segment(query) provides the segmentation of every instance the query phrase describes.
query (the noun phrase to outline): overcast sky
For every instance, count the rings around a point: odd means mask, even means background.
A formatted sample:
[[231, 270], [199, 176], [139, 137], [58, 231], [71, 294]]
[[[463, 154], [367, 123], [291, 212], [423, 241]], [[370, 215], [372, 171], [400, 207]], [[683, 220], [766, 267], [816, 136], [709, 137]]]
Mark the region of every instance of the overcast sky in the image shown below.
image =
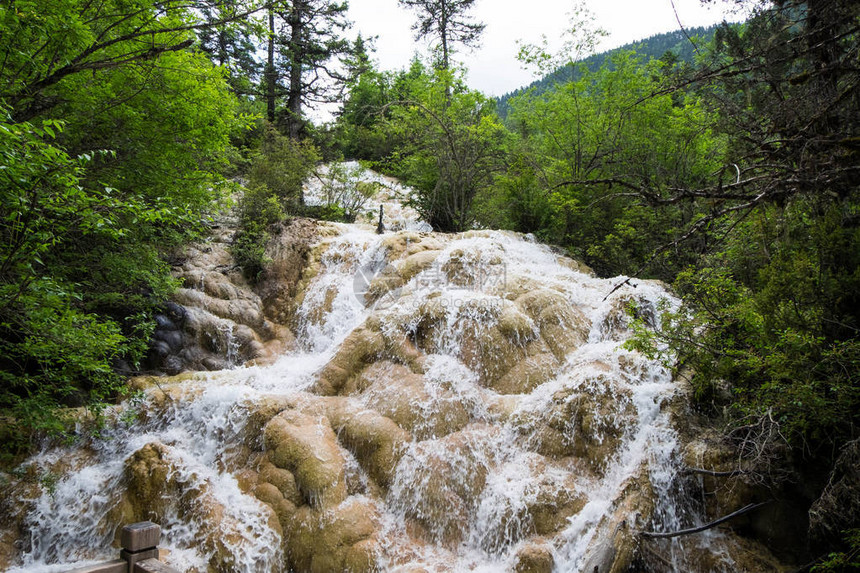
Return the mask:
[[[486, 24], [480, 50], [460, 53], [455, 58], [467, 66], [470, 86], [492, 96], [498, 96], [530, 83], [535, 77], [531, 72], [523, 70], [516, 57], [518, 51], [517, 40], [535, 44], [540, 43], [542, 35], [559, 44], [569, 21], [568, 15], [579, 0], [477, 0], [473, 14], [477, 20]], [[377, 36], [375, 57], [382, 70], [398, 70], [407, 66], [415, 52], [427, 55], [427, 45], [414, 42], [411, 27], [415, 15], [397, 6], [397, 0], [350, 0], [350, 16], [356, 30], [367, 36]], [[679, 29], [679, 24], [671, 0], [583, 0], [595, 17], [598, 25], [610, 34], [603, 40], [598, 51], [615, 47], [659, 33]], [[719, 1], [709, 7], [703, 6], [700, 0], [674, 0], [678, 18], [685, 27], [708, 25], [727, 19], [736, 20]]]

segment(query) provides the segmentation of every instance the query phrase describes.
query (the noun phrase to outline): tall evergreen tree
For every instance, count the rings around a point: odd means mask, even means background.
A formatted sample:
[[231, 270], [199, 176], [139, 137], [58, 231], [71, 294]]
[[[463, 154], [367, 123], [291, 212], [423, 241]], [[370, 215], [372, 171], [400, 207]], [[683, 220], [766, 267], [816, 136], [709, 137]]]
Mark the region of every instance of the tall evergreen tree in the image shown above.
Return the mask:
[[372, 71], [374, 67], [370, 54], [374, 51], [374, 42], [376, 37], [365, 38], [359, 33], [357, 37], [352, 43], [350, 51], [343, 60], [344, 67], [346, 71], [346, 75], [348, 80], [348, 84], [355, 84], [361, 76]]
[[[291, 138], [298, 140], [306, 124], [304, 113], [305, 106], [334, 101], [340, 92], [339, 87], [347, 78], [333, 65], [333, 61], [351, 53], [351, 44], [342, 34], [351, 25], [346, 17], [348, 3], [329, 0], [293, 0], [289, 2], [275, 2], [269, 14], [270, 42], [268, 48], [266, 84], [267, 111], [270, 121], [280, 120]], [[281, 117], [277, 117], [276, 105], [280, 99], [284, 101]]]
[[264, 74], [264, 89], [267, 111], [267, 118], [270, 123], [274, 124], [276, 117], [276, 102], [278, 95], [277, 70], [275, 60], [275, 36], [276, 32], [275, 23], [275, 11], [274, 6], [270, 4], [267, 10], [268, 35], [267, 46], [267, 57]]
[[450, 68], [450, 58], [456, 44], [460, 44], [466, 47], [476, 47], [486, 24], [473, 21], [469, 14], [474, 5], [474, 0], [398, 0], [399, 4], [415, 11], [418, 16], [418, 21], [412, 26], [416, 33], [416, 39], [431, 38], [438, 41], [439, 58], [438, 67], [446, 71]]
[[261, 70], [261, 65], [254, 56], [256, 51], [255, 38], [262, 32], [260, 23], [250, 18], [234, 19], [235, 15], [246, 9], [245, 0], [208, 0], [200, 5], [199, 11], [205, 22], [211, 25], [198, 31], [199, 48], [209, 55], [210, 59], [227, 71], [229, 82], [234, 92], [241, 95], [250, 95], [252, 86]]

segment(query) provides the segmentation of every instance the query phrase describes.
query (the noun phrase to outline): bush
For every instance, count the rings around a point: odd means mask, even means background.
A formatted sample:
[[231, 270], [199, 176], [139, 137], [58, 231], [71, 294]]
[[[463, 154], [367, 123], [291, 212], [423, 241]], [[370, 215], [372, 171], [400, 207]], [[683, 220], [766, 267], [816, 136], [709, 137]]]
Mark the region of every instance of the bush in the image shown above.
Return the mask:
[[270, 262], [265, 253], [270, 236], [269, 229], [272, 225], [282, 222], [290, 215], [303, 215], [305, 210], [302, 191], [305, 181], [318, 160], [318, 152], [311, 142], [296, 142], [280, 134], [271, 126], [267, 124], [263, 128], [263, 138], [258, 151], [253, 157], [248, 174], [248, 183], [238, 204], [240, 227], [234, 239], [231, 251], [249, 281], [256, 282]]
[[823, 561], [816, 565], [810, 570], [814, 573], [843, 573], [849, 571], [860, 571], [860, 529], [853, 529], [844, 532], [845, 539], [845, 543], [847, 547], [845, 551], [830, 553]]
[[[320, 211], [324, 216], [319, 218], [330, 220], [343, 220], [347, 222], [353, 222], [367, 203], [378, 191], [380, 184], [376, 182], [368, 182], [360, 181], [362, 170], [361, 166], [355, 167], [340, 163], [335, 163], [330, 166], [327, 176], [323, 181], [323, 192], [324, 206]], [[331, 219], [330, 216], [336, 216], [340, 213], [339, 219]]]
[[297, 206], [303, 204], [302, 188], [305, 181], [319, 159], [317, 149], [309, 142], [296, 142], [280, 134], [272, 126], [266, 126], [259, 152], [253, 159], [248, 175], [249, 187], [262, 189], [266, 188], [271, 195], [277, 198], [286, 211], [290, 212]]
[[235, 236], [231, 250], [235, 260], [241, 267], [246, 278], [253, 283], [257, 282], [271, 261], [266, 255], [266, 246], [270, 237], [264, 226], [256, 222], [248, 221], [242, 227]]
[[253, 223], [266, 227], [283, 220], [286, 215], [285, 211], [278, 197], [264, 184], [252, 183], [245, 190], [239, 203], [240, 221], [243, 227]]
[[[63, 126], [58, 122], [44, 121], [40, 128], [30, 123], [0, 122], [0, 153], [6, 161], [0, 177], [0, 315], [0, 417], [11, 416], [14, 430], [4, 448], [23, 449], [34, 432], [62, 433], [66, 429], [57, 409], [63, 406], [90, 406], [95, 410], [118, 394], [123, 384], [113, 368], [120, 359], [132, 362], [141, 357], [146, 329], [123, 328], [123, 319], [145, 322], [139, 313], [130, 317], [131, 306], [145, 307], [146, 299], [120, 290], [125, 287], [105, 265], [115, 264], [122, 270], [128, 249], [126, 219], [148, 220], [159, 215], [132, 200], [116, 200], [112, 188], [97, 192], [84, 189], [81, 182], [91, 158], [73, 158], [51, 141]], [[113, 246], [111, 256], [99, 266], [89, 266], [90, 280], [99, 284], [96, 289], [75, 280], [78, 266], [87, 262], [85, 255]], [[116, 300], [126, 299], [118, 317], [112, 317], [102, 309], [120, 307]], [[146, 245], [139, 244], [144, 262], [149, 252]], [[157, 281], [153, 278], [149, 294], [155, 295]], [[137, 270], [142, 278], [151, 268]]]
[[[860, 343], [855, 339], [839, 340], [822, 334], [821, 305], [805, 304], [789, 314], [785, 306], [795, 306], [812, 279], [804, 281], [797, 277], [793, 287], [778, 300], [768, 298], [768, 283], [753, 291], [739, 283], [727, 269], [704, 268], [681, 273], [674, 284], [687, 305], [681, 312], [664, 312], [661, 330], [653, 332], [638, 324], [638, 336], [628, 345], [654, 356], [660, 355], [669, 360], [679, 357], [676, 368], [691, 371], [696, 406], [707, 414], [726, 412], [736, 423], [766, 415], [773, 418], [790, 444], [812, 458], [828, 458], [835, 450], [832, 444], [841, 444], [851, 438], [860, 419]], [[731, 391], [730, 396], [717, 390], [726, 385]], [[808, 320], [805, 324], [797, 323], [798, 316]], [[819, 314], [818, 324], [811, 318]]]

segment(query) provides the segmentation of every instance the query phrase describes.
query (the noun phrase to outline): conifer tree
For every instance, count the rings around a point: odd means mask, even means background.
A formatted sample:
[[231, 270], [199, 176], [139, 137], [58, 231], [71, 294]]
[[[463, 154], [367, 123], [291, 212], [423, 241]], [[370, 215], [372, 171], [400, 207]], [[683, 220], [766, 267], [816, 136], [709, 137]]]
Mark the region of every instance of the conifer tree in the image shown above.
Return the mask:
[[438, 41], [439, 59], [437, 64], [440, 69], [449, 70], [451, 62], [450, 58], [456, 44], [460, 44], [466, 47], [476, 47], [486, 24], [473, 21], [469, 14], [474, 5], [474, 0], [398, 0], [399, 4], [415, 11], [418, 16], [418, 21], [412, 26], [416, 33], [416, 39], [431, 38]]
[[[289, 2], [275, 2], [269, 13], [269, 31], [270, 35], [266, 73], [266, 87], [267, 113], [270, 121], [282, 123], [286, 131], [292, 139], [299, 139], [306, 125], [304, 110], [307, 105], [332, 102], [339, 93], [339, 87], [346, 79], [334, 64], [334, 60], [349, 54], [351, 50], [350, 42], [342, 36], [350, 24], [346, 17], [348, 2], [335, 2], [331, 0], [293, 0]], [[276, 109], [278, 101], [284, 101], [279, 118]]]
[[212, 61], [226, 70], [229, 83], [234, 92], [240, 95], [250, 95], [252, 91], [251, 87], [261, 71], [261, 65], [254, 56], [256, 49], [255, 41], [263, 31], [258, 28], [260, 23], [249, 17], [234, 20], [234, 16], [247, 8], [243, 0], [210, 0], [200, 5], [200, 12], [205, 22], [211, 25], [198, 30], [199, 48], [208, 55]]

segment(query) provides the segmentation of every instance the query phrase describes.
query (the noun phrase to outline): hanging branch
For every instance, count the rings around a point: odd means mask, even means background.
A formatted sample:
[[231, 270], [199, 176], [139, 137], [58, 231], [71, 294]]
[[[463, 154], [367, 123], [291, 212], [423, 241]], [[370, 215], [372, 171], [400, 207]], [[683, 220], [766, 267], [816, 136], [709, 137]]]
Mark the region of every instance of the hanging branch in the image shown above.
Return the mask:
[[728, 515], [706, 524], [698, 527], [672, 532], [657, 532], [643, 531], [638, 533], [643, 537], [653, 539], [662, 539], [671, 538], [688, 535], [701, 532], [707, 530], [732, 519], [752, 511], [771, 502], [762, 502], [755, 504], [750, 504]]
[[627, 279], [621, 282], [614, 287], [601, 301], [605, 301], [617, 291], [624, 286], [628, 284], [634, 288], [638, 286], [630, 282], [633, 277], [628, 277]]
[[683, 24], [677, 10], [674, 0], [670, 0], [671, 5], [677, 22], [683, 34], [693, 47], [696, 53], [696, 55], [700, 56], [702, 55], [697, 44], [693, 40], [690, 36]]
[[739, 470], [741, 469], [726, 471], [716, 471], [699, 468], [689, 467], [684, 469], [684, 473], [693, 474], [704, 475], [712, 477], [735, 477], [748, 474], [749, 472], [745, 470]]
[[[194, 6], [169, 1], [162, 4], [153, 4], [157, 11], [150, 15], [143, 9], [127, 14], [117, 14], [114, 21], [105, 26], [90, 45], [83, 48], [75, 55], [53, 63], [47, 69], [34, 71], [29, 79], [22, 79], [18, 82], [5, 82], [0, 88], [3, 97], [9, 103], [16, 121], [28, 121], [44, 110], [38, 101], [38, 96], [46, 89], [60, 82], [68, 76], [83, 72], [117, 68], [132, 63], [157, 59], [163, 54], [185, 50], [193, 45], [197, 39], [184, 37], [184, 33], [217, 27], [247, 18], [267, 7], [270, 3], [254, 4], [242, 11], [211, 22], [191, 21], [176, 25], [162, 25], [159, 18], [186, 11]], [[128, 24], [132, 29], [112, 35], [120, 24]], [[124, 53], [115, 55], [110, 52], [117, 46], [124, 47]], [[89, 22], [107, 17], [97, 13]], [[15, 77], [24, 75], [23, 67], [15, 73]], [[138, 17], [143, 19], [135, 24], [128, 23]], [[47, 42], [35, 53], [48, 47]], [[4, 51], [7, 58], [10, 50]], [[158, 40], [155, 38], [169, 36]]]

